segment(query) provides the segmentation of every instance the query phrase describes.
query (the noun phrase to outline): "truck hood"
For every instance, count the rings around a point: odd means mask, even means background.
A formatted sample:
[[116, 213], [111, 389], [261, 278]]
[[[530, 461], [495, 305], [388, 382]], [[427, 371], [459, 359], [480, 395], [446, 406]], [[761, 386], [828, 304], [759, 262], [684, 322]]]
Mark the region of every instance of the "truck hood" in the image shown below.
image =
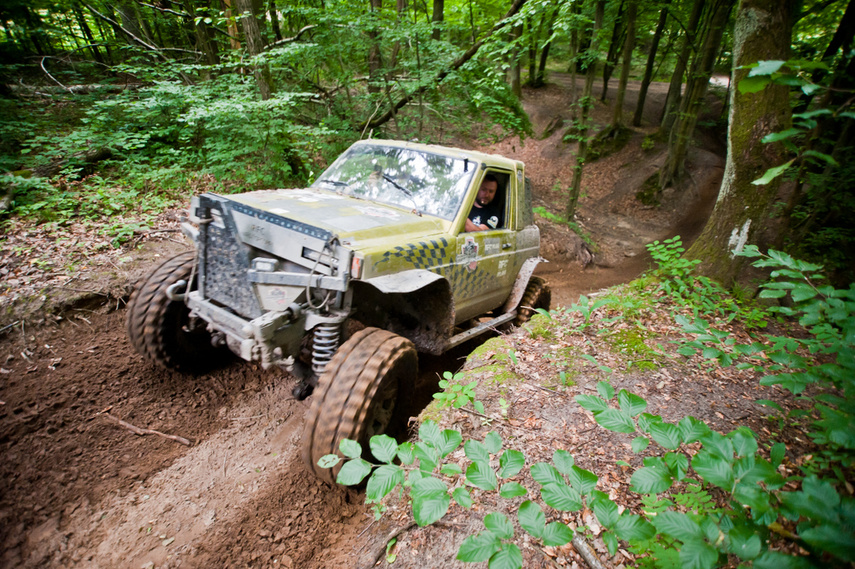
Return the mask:
[[449, 221], [427, 215], [419, 216], [403, 209], [322, 190], [310, 189], [278, 189], [251, 192], [230, 196], [228, 199], [265, 212], [326, 230], [339, 237], [342, 243], [354, 249], [368, 249], [393, 236], [398, 243], [411, 237], [418, 238], [448, 232]]

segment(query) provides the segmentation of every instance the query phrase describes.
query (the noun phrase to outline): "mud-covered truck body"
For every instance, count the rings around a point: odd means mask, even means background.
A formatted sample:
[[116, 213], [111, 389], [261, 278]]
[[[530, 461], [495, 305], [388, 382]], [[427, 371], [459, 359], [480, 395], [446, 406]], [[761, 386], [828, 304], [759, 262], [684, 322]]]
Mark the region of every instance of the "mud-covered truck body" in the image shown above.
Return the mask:
[[[335, 451], [343, 437], [364, 441], [372, 435], [392, 431], [407, 419], [400, 416], [416, 376], [416, 351], [438, 354], [475, 336], [511, 322], [521, 324], [538, 307], [549, 308], [549, 287], [532, 273], [539, 259], [539, 232], [534, 222], [523, 163], [498, 156], [422, 144], [374, 140], [355, 143], [307, 189], [257, 191], [236, 195], [203, 194], [194, 199], [182, 228], [196, 249], [166, 262], [138, 284], [129, 304], [127, 327], [132, 346], [147, 359], [164, 367], [191, 371], [209, 362], [225, 347], [245, 360], [259, 362], [263, 367], [280, 366], [303, 378], [299, 393], [306, 396], [316, 386], [304, 439], [304, 457], [320, 476], [330, 480], [334, 473], [316, 466], [317, 458]], [[483, 231], [465, 233], [465, 221], [486, 175], [498, 181], [497, 202], [504, 212], [500, 227]]]

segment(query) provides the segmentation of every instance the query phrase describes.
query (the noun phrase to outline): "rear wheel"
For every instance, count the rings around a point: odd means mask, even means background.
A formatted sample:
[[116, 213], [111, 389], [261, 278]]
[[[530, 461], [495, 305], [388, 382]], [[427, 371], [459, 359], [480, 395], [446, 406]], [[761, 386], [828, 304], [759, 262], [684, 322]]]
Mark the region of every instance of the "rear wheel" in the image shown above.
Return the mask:
[[520, 326], [529, 321], [537, 309], [542, 309], [549, 310], [551, 301], [551, 290], [544, 280], [539, 277], [531, 276], [529, 282], [517, 309], [517, 315], [514, 321], [515, 326]]
[[193, 275], [195, 252], [189, 251], [178, 255], [164, 262], [145, 278], [138, 283], [130, 298], [126, 320], [127, 333], [131, 344], [138, 353], [148, 360], [164, 368], [185, 371], [196, 371], [209, 367], [223, 352], [211, 346], [211, 336], [205, 329], [202, 322], [196, 323], [191, 321], [188, 308], [183, 302], [169, 299], [167, 289], [179, 280], [190, 281]]
[[417, 351], [410, 341], [390, 332], [376, 328], [366, 328], [357, 332], [339, 348], [321, 376], [312, 398], [312, 404], [307, 416], [303, 440], [303, 459], [313, 473], [327, 482], [334, 483], [342, 463], [331, 469], [322, 468], [316, 464], [323, 455], [338, 453], [340, 441], [346, 438], [357, 441], [367, 450], [370, 437], [384, 433], [394, 437], [404, 432], [408, 418], [407, 412], [418, 367]]

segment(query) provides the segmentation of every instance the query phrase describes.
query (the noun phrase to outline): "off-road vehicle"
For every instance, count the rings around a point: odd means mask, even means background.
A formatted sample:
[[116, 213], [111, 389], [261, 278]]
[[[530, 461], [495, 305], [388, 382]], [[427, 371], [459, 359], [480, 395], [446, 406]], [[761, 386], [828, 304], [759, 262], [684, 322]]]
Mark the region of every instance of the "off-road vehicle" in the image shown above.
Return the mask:
[[[417, 376], [417, 352], [438, 354], [499, 326], [524, 323], [537, 307], [548, 308], [551, 294], [544, 281], [531, 275], [539, 260], [539, 231], [533, 222], [530, 192], [522, 163], [499, 156], [415, 143], [370, 140], [355, 143], [307, 189], [258, 191], [226, 196], [207, 193], [194, 198], [182, 229], [196, 249], [168, 260], [139, 282], [128, 306], [127, 331], [132, 345], [144, 358], [166, 368], [190, 371], [209, 363], [225, 346], [246, 361], [259, 362], [262, 367], [280, 366], [302, 378], [300, 393], [306, 395], [314, 388], [303, 440], [305, 462], [322, 478], [332, 481], [337, 471], [317, 467], [318, 458], [337, 451], [343, 437], [365, 443], [372, 435], [399, 430], [407, 421], [404, 410]], [[490, 173], [499, 182], [496, 197], [505, 214], [497, 229], [465, 233], [465, 223], [483, 178]]]

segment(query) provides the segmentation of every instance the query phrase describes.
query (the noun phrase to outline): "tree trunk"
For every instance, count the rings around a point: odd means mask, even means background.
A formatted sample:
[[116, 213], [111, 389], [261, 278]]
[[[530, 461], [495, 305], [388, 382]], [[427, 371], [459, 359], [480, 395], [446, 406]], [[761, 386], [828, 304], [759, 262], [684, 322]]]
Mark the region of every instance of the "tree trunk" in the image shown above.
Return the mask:
[[[252, 0], [234, 0], [234, 4], [240, 14], [248, 14], [240, 19], [247, 46], [247, 50], [252, 57], [261, 54], [264, 48], [264, 43], [261, 36], [261, 31], [258, 25], [258, 19], [254, 16]], [[268, 64], [265, 63], [254, 67], [253, 72], [262, 100], [268, 100], [271, 96], [274, 90], [273, 81]]]
[[[785, 161], [786, 151], [782, 143], [764, 144], [761, 140], [766, 135], [788, 129], [791, 123], [788, 86], [769, 85], [762, 92], [742, 94], [737, 87], [732, 89], [728, 133], [727, 161], [724, 176], [715, 208], [701, 235], [686, 253], [687, 258], [703, 260], [698, 270], [728, 286], [740, 277], [747, 265], [745, 258], [734, 256], [734, 252], [742, 250], [748, 243], [764, 248], [775, 238], [775, 228], [769, 226], [769, 221], [783, 182], [781, 176], [764, 186], [752, 185], [753, 181], [760, 177], [768, 168], [780, 165]], [[788, 60], [792, 27], [792, 0], [740, 0], [734, 31], [734, 54], [732, 83], [735, 87], [750, 71], [743, 66], [762, 60]]]
[[225, 6], [225, 15], [227, 22], [227, 28], [229, 32], [229, 43], [232, 50], [237, 51], [241, 49], [241, 45], [239, 37], [239, 32], [236, 21], [234, 12], [232, 8], [233, 4], [233, 0], [221, 0]]
[[626, 90], [632, 59], [632, 55], [635, 45], [635, 32], [636, 24], [637, 4], [636, 0], [628, 0], [628, 5], [626, 15], [626, 38], [624, 42], [623, 61], [612, 122], [612, 129], [619, 129], [622, 125], [622, 113]]
[[587, 133], [587, 125], [588, 115], [591, 104], [591, 96], [595, 78], [599, 44], [598, 33], [603, 25], [605, 6], [605, 0], [597, 0], [595, 7], [595, 18], [590, 48], [592, 56], [587, 68], [585, 85], [581, 99], [582, 103], [580, 122], [581, 126], [580, 133], [580, 140], [567, 204], [565, 208], [565, 218], [570, 221], [574, 217], [581, 189], [582, 170], [586, 157], [588, 144]]
[[431, 18], [432, 26], [431, 36], [433, 40], [439, 40], [441, 37], [441, 25], [444, 20], [444, 0], [433, 0], [432, 20]]
[[[522, 93], [520, 51], [517, 43], [515, 43], [516, 46], [511, 53], [510, 72], [510, 78], [511, 90], [518, 99], [522, 99]], [[515, 26], [511, 34], [512, 41], [518, 41], [521, 36], [522, 38], [523, 28], [520, 24], [519, 26]]]
[[72, 9], [76, 20], [84, 36], [89, 43], [88, 47], [94, 58], [98, 63], [105, 64], [100, 51], [98, 48], [97, 43], [87, 22], [86, 23], [85, 14], [76, 4]]
[[279, 19], [278, 14], [278, 9], [275, 0], [269, 0], [268, 9], [269, 17], [270, 15], [271, 25], [273, 29], [275, 41], [281, 41], [283, 38], [281, 32], [281, 28]]
[[625, 0], [621, 0], [615, 21], [612, 36], [603, 69], [603, 86], [600, 101], [606, 102], [609, 81], [621, 51], [622, 43], [622, 38], [625, 37], [624, 33], [623, 16]]
[[652, 41], [646, 64], [643, 78], [640, 86], [639, 95], [632, 123], [633, 126], [640, 126], [642, 118], [647, 92], [652, 79], [653, 69], [658, 48], [664, 30], [668, 15], [668, 7], [671, 0], [665, 0], [660, 12], [660, 17]]
[[368, 58], [369, 77], [368, 82], [368, 93], [377, 93], [380, 91], [379, 82], [379, 73], [382, 66], [379, 33], [379, 25], [380, 13], [382, 9], [382, 0], [370, 0], [370, 10], [374, 17], [374, 23], [372, 29], [367, 32], [370, 43]]
[[668, 156], [660, 174], [659, 187], [663, 189], [674, 184], [683, 174], [689, 145], [702, 107], [713, 68], [729, 15], [733, 6], [731, 0], [720, 0], [714, 6], [703, 48], [692, 68], [692, 79], [687, 88], [687, 92], [680, 106], [679, 116], [670, 133]]
[[554, 30], [554, 26], [558, 16], [559, 8], [556, 7], [550, 17], [546, 33], [547, 39], [541, 50], [539, 63], [535, 82], [535, 86], [540, 87], [545, 84], [545, 68], [552, 41], [552, 37]]
[[692, 10], [687, 27], [684, 34], [682, 44], [671, 80], [662, 113], [660, 128], [660, 133], [669, 133], [675, 119], [675, 111], [680, 105], [683, 77], [688, 64], [690, 54], [694, 47], [694, 39], [696, 35], [706, 0], [694, 0]]

